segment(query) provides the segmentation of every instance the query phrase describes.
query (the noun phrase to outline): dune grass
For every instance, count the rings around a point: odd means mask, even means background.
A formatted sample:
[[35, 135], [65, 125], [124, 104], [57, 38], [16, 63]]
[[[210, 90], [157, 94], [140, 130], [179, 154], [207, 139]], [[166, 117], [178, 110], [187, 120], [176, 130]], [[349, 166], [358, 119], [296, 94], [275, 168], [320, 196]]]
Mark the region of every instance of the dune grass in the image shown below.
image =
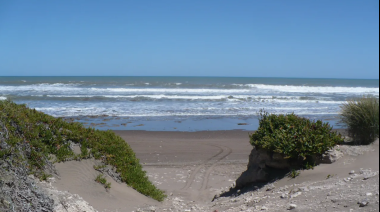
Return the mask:
[[109, 190], [111, 187], [111, 183], [109, 182], [107, 182], [106, 177], [105, 179], [104, 175], [100, 174], [96, 177], [95, 181], [98, 183], [102, 184], [106, 190]]
[[[130, 147], [123, 139], [111, 131], [101, 131], [90, 128], [85, 128], [79, 123], [68, 123], [59, 118], [55, 118], [33, 109], [29, 109], [26, 105], [18, 105], [8, 100], [0, 101], [0, 122], [8, 130], [6, 142], [13, 147], [11, 151], [18, 151], [19, 146], [26, 143], [30, 152], [23, 158], [28, 161], [30, 173], [40, 178], [46, 176], [45, 167], [48, 159], [54, 157], [56, 162], [63, 162], [69, 160], [77, 160], [89, 158], [93, 158], [101, 160], [106, 164], [115, 167], [117, 172], [121, 175], [121, 180], [139, 192], [143, 194], [159, 201], [163, 201], [166, 197], [163, 191], [156, 188], [149, 180], [139, 161]], [[71, 143], [79, 143], [81, 146], [81, 154], [75, 155], [70, 146]], [[8, 153], [4, 150], [0, 150], [0, 159]]]
[[346, 124], [349, 132], [349, 136], [353, 138], [356, 144], [362, 144], [367, 145], [373, 143], [379, 136], [379, 99], [375, 97], [368, 96], [358, 99], [349, 101], [341, 106], [341, 119], [342, 123]]

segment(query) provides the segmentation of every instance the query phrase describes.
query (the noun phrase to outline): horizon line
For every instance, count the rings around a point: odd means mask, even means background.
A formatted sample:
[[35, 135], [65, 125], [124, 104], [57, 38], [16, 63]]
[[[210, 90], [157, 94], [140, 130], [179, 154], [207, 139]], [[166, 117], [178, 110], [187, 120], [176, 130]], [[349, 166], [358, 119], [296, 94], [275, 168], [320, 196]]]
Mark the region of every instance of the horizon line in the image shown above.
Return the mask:
[[10, 76], [0, 76], [1, 77], [180, 77], [187, 78], [185, 77], [192, 78], [203, 78], [201, 77], [208, 78], [269, 78], [290, 79], [331, 79], [352, 80], [379, 80], [379, 78], [339, 78], [325, 77], [327, 78], [321, 77], [263, 77], [243, 76], [172, 76], [168, 75], [162, 76], [157, 76], [151, 75], [151, 76], [125, 75], [74, 75], [34, 75], [14, 76], [8, 75]]

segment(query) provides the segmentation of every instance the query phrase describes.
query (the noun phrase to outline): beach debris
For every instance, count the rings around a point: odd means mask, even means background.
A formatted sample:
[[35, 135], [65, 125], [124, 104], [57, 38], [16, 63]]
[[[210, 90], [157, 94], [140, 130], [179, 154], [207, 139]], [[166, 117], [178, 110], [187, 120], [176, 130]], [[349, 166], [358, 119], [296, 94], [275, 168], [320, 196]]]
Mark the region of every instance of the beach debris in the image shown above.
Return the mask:
[[346, 182], [350, 182], [353, 178], [347, 177], [349, 178], [345, 178], [344, 181]]
[[307, 187], [302, 187], [298, 188], [298, 191], [304, 192], [308, 192], [309, 190], [309, 188]]
[[302, 192], [297, 192], [291, 195], [291, 199], [298, 197], [298, 196], [302, 195]]
[[266, 191], [271, 191], [275, 189], [276, 187], [276, 186], [272, 184], [268, 184], [270, 185], [266, 186]]
[[331, 164], [335, 162], [344, 156], [344, 154], [342, 152], [335, 149], [330, 149], [332, 150], [329, 150], [322, 155], [322, 159], [321, 159], [320, 163], [329, 164]]
[[280, 197], [282, 198], [280, 199], [287, 199], [288, 198], [288, 194], [287, 193], [283, 193]]
[[369, 205], [369, 201], [366, 199], [359, 201], [358, 203], [360, 207], [365, 207]]
[[293, 210], [297, 208], [297, 205], [295, 204], [290, 204], [287, 209], [288, 210]]
[[348, 174], [353, 175], [355, 174], [355, 170], [351, 170], [353, 171], [349, 171], [351, 172]]

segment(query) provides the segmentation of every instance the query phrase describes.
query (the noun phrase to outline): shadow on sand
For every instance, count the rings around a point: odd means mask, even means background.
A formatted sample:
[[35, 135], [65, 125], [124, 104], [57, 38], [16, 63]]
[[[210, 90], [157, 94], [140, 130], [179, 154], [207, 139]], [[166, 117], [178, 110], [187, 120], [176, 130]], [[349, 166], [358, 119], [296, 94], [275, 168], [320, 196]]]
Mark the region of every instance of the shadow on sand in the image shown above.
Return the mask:
[[247, 185], [243, 187], [240, 187], [230, 188], [230, 190], [223, 193], [218, 196], [215, 196], [212, 202], [217, 199], [223, 197], [237, 197], [246, 193], [253, 192], [260, 189], [264, 188], [264, 187], [273, 183], [288, 176], [290, 172], [291, 171], [286, 169], [282, 170], [267, 167], [268, 174], [270, 180], [267, 182], [258, 182]]

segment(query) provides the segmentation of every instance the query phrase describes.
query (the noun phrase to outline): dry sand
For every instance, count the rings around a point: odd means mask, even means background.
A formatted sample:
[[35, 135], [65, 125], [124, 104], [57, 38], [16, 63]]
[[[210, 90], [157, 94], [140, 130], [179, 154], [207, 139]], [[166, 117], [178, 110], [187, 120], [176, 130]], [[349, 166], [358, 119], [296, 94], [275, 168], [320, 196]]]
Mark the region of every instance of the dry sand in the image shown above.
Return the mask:
[[77, 194], [80, 196], [97, 210], [100, 211], [118, 211], [122, 212], [127, 211], [131, 211], [138, 205], [157, 205], [157, 202], [140, 194], [125, 184], [119, 184], [108, 176], [106, 181], [111, 182], [111, 188], [108, 192], [101, 184], [95, 182], [95, 178], [100, 174], [92, 167], [96, 164], [98, 165], [95, 160], [85, 160], [81, 161], [72, 161], [56, 164], [56, 168], [61, 176], [53, 184], [58, 190], [67, 191], [73, 194]]
[[[101, 185], [96, 183], [94, 179], [99, 173], [93, 169], [94, 160], [74, 161], [56, 165], [61, 177], [53, 184], [60, 190], [67, 191], [80, 196], [98, 211], [149, 211], [209, 211], [218, 210], [220, 211], [260, 211], [264, 207], [278, 207], [278, 211], [287, 211], [283, 208], [293, 200], [285, 201], [281, 204], [282, 199], [276, 194], [270, 204], [264, 204], [266, 200], [259, 203], [252, 203], [253, 192], [248, 192], [237, 197], [231, 197], [221, 198], [214, 202], [211, 202], [214, 196], [229, 188], [246, 168], [248, 163], [248, 157], [252, 149], [248, 136], [249, 132], [243, 131], [216, 131], [194, 132], [157, 132], [135, 131], [114, 131], [129, 143], [140, 160], [152, 182], [161, 189], [165, 190], [169, 197], [164, 203], [159, 203], [138, 193], [124, 184], [119, 184], [110, 178], [108, 180], [112, 182], [112, 187], [108, 193]], [[332, 183], [337, 184], [338, 180], [346, 178], [352, 169], [359, 173], [360, 169], [367, 170], [371, 169], [371, 174], [379, 170], [379, 147], [378, 143], [368, 147], [341, 146], [340, 149], [346, 156], [334, 164], [317, 166], [314, 170], [303, 171], [299, 177], [293, 180], [282, 179], [275, 183], [275, 187], [279, 189], [297, 187], [300, 183], [310, 187], [314, 183]], [[378, 188], [378, 177], [357, 185], [361, 188], [369, 190]], [[256, 192], [257, 198], [271, 195], [260, 190]], [[379, 211], [371, 207], [360, 211]], [[334, 176], [328, 182], [324, 181], [328, 175]], [[344, 209], [331, 211], [350, 211], [348, 207]], [[374, 198], [378, 199], [376, 192], [372, 191]], [[247, 195], [249, 195], [252, 201], [247, 203]], [[321, 193], [316, 192], [320, 197], [326, 199]], [[373, 183], [372, 187], [366, 184]], [[372, 206], [377, 204], [372, 201]], [[349, 207], [355, 207], [350, 203]], [[355, 196], [351, 198], [360, 198]], [[271, 190], [272, 194], [275, 190]]]
[[159, 188], [164, 190], [170, 195], [183, 197], [187, 200], [201, 202], [205, 201], [208, 202], [213, 198], [217, 189], [231, 185], [247, 166], [248, 162], [248, 157], [253, 147], [249, 143], [249, 132], [243, 131], [215, 131], [193, 132], [152, 132], [136, 131], [132, 132], [124, 131], [117, 131], [115, 132], [128, 142], [134, 150], [141, 161], [150, 178]]

